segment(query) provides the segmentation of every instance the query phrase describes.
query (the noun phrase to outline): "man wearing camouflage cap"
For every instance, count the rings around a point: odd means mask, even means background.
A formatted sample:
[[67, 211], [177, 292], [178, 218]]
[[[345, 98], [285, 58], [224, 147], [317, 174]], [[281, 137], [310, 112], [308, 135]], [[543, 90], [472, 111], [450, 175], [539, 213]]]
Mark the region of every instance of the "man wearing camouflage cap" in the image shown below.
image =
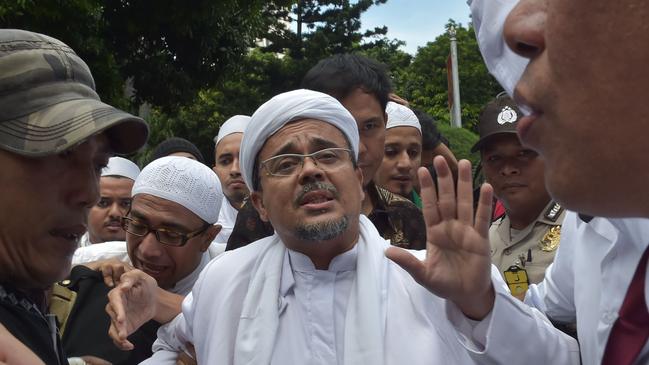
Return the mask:
[[113, 153], [132, 153], [146, 142], [148, 128], [144, 121], [101, 102], [95, 90], [93, 78], [86, 64], [65, 44], [48, 36], [20, 30], [0, 30], [0, 164], [3, 168], [0, 183], [4, 190], [0, 198], [0, 218], [3, 223], [0, 227], [0, 322], [15, 337], [29, 348], [46, 364], [67, 364], [61, 348], [54, 317], [46, 313], [46, 290], [55, 282], [69, 274], [71, 257], [86, 230], [88, 210], [99, 200], [98, 185], [101, 170]]
[[542, 282], [546, 267], [553, 261], [559, 242], [561, 224], [564, 216], [564, 209], [551, 199], [544, 182], [544, 163], [535, 151], [522, 146], [516, 133], [516, 124], [522, 114], [518, 107], [510, 97], [502, 94], [484, 108], [479, 118], [480, 139], [472, 148], [472, 153], [479, 150], [481, 155], [481, 167], [487, 181], [493, 186], [495, 195], [503, 204], [506, 214], [493, 222], [489, 233], [492, 261], [504, 277], [514, 295], [522, 299], [529, 284]]

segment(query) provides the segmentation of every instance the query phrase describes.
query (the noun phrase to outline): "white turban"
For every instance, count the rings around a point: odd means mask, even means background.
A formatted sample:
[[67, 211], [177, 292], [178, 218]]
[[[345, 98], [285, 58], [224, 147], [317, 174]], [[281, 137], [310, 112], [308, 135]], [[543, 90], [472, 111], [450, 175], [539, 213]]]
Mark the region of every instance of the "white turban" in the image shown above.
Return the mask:
[[355, 159], [357, 159], [359, 146], [359, 139], [358, 128], [354, 118], [336, 99], [326, 94], [311, 90], [301, 89], [280, 94], [274, 97], [259, 107], [252, 116], [243, 136], [240, 151], [240, 166], [242, 175], [249, 188], [253, 189], [253, 182], [252, 178], [255, 167], [255, 159], [267, 139], [289, 122], [304, 119], [313, 119], [323, 121], [336, 127], [346, 136], [351, 146]]
[[134, 163], [127, 159], [120, 157], [111, 157], [106, 167], [102, 169], [101, 176], [120, 176], [128, 178], [132, 180], [136, 180], [140, 172], [139, 167]]
[[223, 123], [220, 128], [218, 134], [214, 139], [215, 145], [216, 145], [225, 137], [231, 134], [236, 133], [243, 133], [245, 129], [251, 118], [249, 116], [241, 115], [235, 115]]
[[144, 168], [135, 182], [131, 194], [134, 198], [138, 194], [148, 194], [180, 204], [194, 213], [210, 225], [217, 222], [223, 197], [220, 181], [215, 173], [205, 165], [192, 159], [176, 156], [167, 156], [153, 161]]
[[407, 126], [408, 127], [415, 127], [421, 134], [421, 126], [419, 120], [411, 109], [407, 107], [397, 103], [391, 101], [387, 103], [386, 109], [387, 119], [386, 129], [390, 129], [390, 128]]

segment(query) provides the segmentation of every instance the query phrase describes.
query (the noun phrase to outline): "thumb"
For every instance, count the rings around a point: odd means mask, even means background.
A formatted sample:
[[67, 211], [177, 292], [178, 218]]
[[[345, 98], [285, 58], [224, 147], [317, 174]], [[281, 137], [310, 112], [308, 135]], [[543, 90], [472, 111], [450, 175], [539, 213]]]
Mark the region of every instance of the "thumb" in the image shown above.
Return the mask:
[[390, 247], [385, 250], [386, 257], [394, 262], [410, 274], [415, 280], [415, 281], [420, 282], [420, 279], [424, 277], [425, 266], [422, 261], [421, 261], [409, 252], [404, 249], [396, 247]]

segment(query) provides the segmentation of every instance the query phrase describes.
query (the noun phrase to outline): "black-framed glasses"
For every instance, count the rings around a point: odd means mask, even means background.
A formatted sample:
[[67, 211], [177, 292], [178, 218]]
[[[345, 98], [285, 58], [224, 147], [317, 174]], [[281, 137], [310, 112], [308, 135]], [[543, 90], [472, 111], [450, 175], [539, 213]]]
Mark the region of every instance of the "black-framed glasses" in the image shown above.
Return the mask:
[[310, 157], [318, 167], [324, 170], [333, 170], [343, 165], [347, 162], [351, 160], [352, 151], [345, 148], [326, 148], [310, 154], [283, 154], [272, 157], [261, 162], [261, 166], [265, 168], [268, 175], [275, 176], [291, 176], [299, 172], [303, 167], [305, 158]]
[[207, 224], [199, 230], [185, 234], [172, 230], [162, 228], [156, 229], [152, 229], [147, 225], [132, 218], [128, 217], [122, 217], [121, 221], [121, 225], [124, 230], [129, 233], [139, 237], [145, 237], [148, 233], [153, 232], [156, 238], [160, 243], [171, 246], [180, 247], [184, 246], [188, 240], [201, 234], [207, 230], [211, 225]]

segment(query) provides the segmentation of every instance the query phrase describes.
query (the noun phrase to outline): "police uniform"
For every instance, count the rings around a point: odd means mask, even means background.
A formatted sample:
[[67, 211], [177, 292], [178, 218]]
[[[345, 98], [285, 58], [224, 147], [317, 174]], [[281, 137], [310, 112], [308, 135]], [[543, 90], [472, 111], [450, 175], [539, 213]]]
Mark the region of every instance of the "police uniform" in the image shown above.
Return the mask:
[[494, 222], [490, 228], [489, 235], [491, 246], [492, 263], [499, 269], [502, 275], [513, 266], [526, 271], [529, 283], [540, 283], [544, 277], [545, 269], [552, 263], [559, 244], [561, 224], [564, 216], [564, 210], [558, 203], [551, 201], [543, 210], [536, 220], [523, 229], [517, 232], [511, 229], [509, 217], [505, 215]]

